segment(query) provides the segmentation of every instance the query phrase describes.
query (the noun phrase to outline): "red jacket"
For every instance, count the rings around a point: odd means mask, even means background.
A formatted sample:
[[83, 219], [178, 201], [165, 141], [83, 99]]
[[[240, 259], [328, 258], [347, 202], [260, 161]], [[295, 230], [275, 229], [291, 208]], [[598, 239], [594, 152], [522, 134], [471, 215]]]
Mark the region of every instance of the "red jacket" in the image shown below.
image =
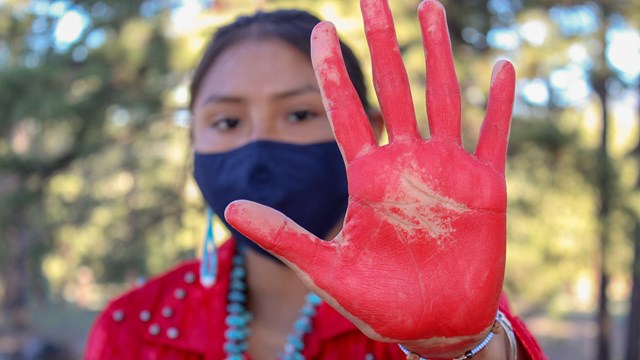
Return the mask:
[[[223, 350], [226, 310], [226, 297], [234, 245], [229, 241], [218, 250], [219, 263], [217, 284], [209, 288], [201, 286], [198, 279], [199, 261], [192, 261], [181, 265], [112, 301], [95, 322], [84, 354], [87, 360], [133, 359], [138, 360], [163, 359], [170, 360], [220, 360], [226, 358]], [[407, 357], [393, 344], [376, 342], [366, 337], [352, 324], [324, 302], [319, 307], [313, 321], [313, 332], [305, 337], [305, 348], [303, 353], [306, 359], [340, 360], [355, 359], [382, 359], [403, 360]], [[500, 307], [512, 323], [519, 343], [529, 355], [527, 359], [534, 360], [546, 359], [537, 343], [521, 321], [509, 313], [507, 303], [503, 300]]]

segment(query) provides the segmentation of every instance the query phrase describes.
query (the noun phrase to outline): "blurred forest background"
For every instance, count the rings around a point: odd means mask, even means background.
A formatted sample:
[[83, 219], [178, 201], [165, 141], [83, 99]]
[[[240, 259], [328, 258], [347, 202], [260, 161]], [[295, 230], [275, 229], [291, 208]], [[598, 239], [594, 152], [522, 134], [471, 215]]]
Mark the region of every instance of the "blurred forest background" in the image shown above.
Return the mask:
[[[368, 55], [357, 0], [280, 1], [276, 0], [57, 0], [0, 0], [0, 331], [0, 359], [72, 359], [80, 356], [90, 323], [108, 299], [144, 279], [166, 270], [180, 260], [195, 257], [204, 233], [204, 207], [192, 178], [187, 87], [193, 67], [214, 29], [239, 15], [260, 8], [303, 7], [334, 23], [368, 68]], [[491, 66], [499, 57], [513, 60], [518, 74], [518, 93], [510, 144], [507, 177], [509, 189], [508, 261], [505, 287], [517, 312], [524, 317], [552, 359], [640, 359], [640, 2], [631, 0], [557, 1], [545, 0], [445, 0], [462, 94], [465, 146], [472, 151], [486, 103]], [[391, 0], [401, 46], [412, 83], [417, 113], [424, 120], [424, 60], [416, 14], [417, 0]]]

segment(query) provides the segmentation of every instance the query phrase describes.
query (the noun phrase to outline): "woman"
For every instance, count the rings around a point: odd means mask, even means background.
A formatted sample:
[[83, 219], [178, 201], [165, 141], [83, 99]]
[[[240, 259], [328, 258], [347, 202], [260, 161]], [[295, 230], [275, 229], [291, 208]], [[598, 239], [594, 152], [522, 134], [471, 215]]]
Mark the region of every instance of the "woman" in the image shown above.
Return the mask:
[[[369, 107], [361, 70], [351, 51], [337, 40], [333, 26], [300, 11], [281, 11], [244, 17], [219, 31], [209, 45], [193, 78], [191, 108], [194, 118], [195, 178], [208, 205], [228, 224], [234, 238], [219, 249], [216, 264], [208, 253], [202, 263], [187, 263], [112, 302], [95, 323], [87, 348], [86, 359], [362, 359], [447, 358], [514, 359], [541, 359], [545, 357], [522, 323], [510, 314], [501, 293], [504, 268], [506, 192], [504, 182], [504, 165], [514, 86], [514, 71], [508, 62], [499, 62], [494, 69], [487, 113], [475, 155], [468, 155], [460, 145], [460, 99], [443, 8], [437, 1], [424, 1], [419, 10], [427, 59], [427, 99], [431, 140], [421, 140], [388, 6], [385, 0], [362, 0], [362, 10], [372, 57], [374, 80], [383, 116]], [[376, 140], [384, 123], [391, 143], [379, 148]]]

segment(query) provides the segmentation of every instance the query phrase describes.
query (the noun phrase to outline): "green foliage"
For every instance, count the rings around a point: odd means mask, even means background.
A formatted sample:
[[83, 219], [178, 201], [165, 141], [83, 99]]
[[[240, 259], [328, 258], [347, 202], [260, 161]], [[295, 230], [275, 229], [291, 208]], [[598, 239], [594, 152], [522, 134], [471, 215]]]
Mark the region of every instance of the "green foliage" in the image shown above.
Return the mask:
[[[509, 196], [508, 229], [508, 273], [505, 280], [506, 291], [517, 295], [517, 299], [521, 306], [532, 310], [545, 307], [558, 311], [576, 310], [575, 301], [570, 300], [574, 296], [576, 281], [585, 276], [590, 276], [589, 268], [595, 254], [596, 226], [593, 217], [596, 211], [592, 189], [580, 168], [589, 151], [581, 142], [575, 130], [571, 131], [562, 130], [553, 119], [528, 120], [514, 119], [507, 171]], [[575, 306], [569, 309], [569, 301]]]
[[[163, 266], [186, 254], [184, 240], [160, 255], [154, 249], [180, 231], [187, 204], [182, 197], [186, 184], [188, 143], [187, 129], [176, 125], [173, 118], [174, 108], [165, 101], [183, 77], [170, 66], [171, 40], [165, 29], [168, 9], [159, 9], [152, 19], [138, 14], [139, 3], [122, 1], [107, 4], [100, 2], [84, 2], [70, 5], [74, 11], [90, 14], [99, 6], [104, 17], [94, 17], [77, 42], [64, 47], [55, 44], [51, 34], [58, 19], [51, 15], [28, 13], [18, 2], [8, 9], [12, 16], [3, 20], [2, 25], [10, 29], [10, 35], [1, 43], [11, 45], [8, 58], [0, 66], [0, 181], [7, 185], [0, 193], [0, 232], [7, 240], [2, 263], [5, 274], [30, 273], [31, 290], [35, 292], [43, 271], [55, 296], [62, 296], [67, 285], [76, 281], [77, 270], [87, 265], [100, 283], [121, 283], [128, 277], [146, 276], [149, 272], [149, 256], [163, 259]], [[88, 40], [89, 34], [103, 33], [104, 38], [98, 46]], [[32, 40], [38, 36], [44, 37], [39, 48], [34, 50]], [[46, 23], [47, 29], [35, 32], [37, 20]], [[156, 272], [162, 269], [156, 264], [151, 268]]]

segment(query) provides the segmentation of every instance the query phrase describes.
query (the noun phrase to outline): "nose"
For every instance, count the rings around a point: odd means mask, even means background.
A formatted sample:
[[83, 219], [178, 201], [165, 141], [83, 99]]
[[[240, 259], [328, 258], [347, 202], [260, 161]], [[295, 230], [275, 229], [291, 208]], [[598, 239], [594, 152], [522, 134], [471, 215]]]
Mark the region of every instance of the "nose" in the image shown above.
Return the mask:
[[251, 129], [249, 137], [249, 142], [264, 140], [278, 140], [279, 136], [278, 129], [274, 121], [272, 121], [267, 117], [262, 114], [254, 116], [251, 122]]

